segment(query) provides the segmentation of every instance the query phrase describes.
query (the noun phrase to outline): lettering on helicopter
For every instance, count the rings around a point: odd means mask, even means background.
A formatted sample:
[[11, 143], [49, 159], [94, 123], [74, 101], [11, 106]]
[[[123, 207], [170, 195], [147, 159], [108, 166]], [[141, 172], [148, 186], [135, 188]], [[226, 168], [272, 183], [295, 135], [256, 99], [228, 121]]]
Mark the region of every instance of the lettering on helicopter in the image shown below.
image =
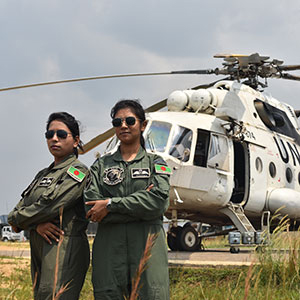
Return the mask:
[[247, 138], [256, 140], [256, 138], [253, 132], [249, 131], [250, 130], [245, 130], [244, 134]]
[[[287, 141], [285, 142], [287, 146], [287, 148], [285, 145], [282, 139], [280, 138], [279, 137], [279, 142], [276, 137], [273, 137], [275, 141], [277, 147], [281, 158], [284, 163], [288, 163], [290, 159], [289, 152], [291, 156], [292, 157], [294, 166], [296, 166], [296, 163], [297, 161], [300, 166], [300, 155], [296, 145], [294, 144], [292, 144]], [[279, 143], [280, 140], [280, 144]]]

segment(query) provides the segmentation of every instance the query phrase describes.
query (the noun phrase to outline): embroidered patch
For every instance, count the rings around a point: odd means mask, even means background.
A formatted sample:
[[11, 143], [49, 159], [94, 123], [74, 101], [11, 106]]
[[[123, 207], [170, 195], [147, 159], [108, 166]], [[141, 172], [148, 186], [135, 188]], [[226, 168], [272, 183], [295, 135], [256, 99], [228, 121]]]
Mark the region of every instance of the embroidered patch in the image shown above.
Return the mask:
[[167, 167], [169, 166], [155, 164], [155, 169], [156, 173], [171, 175], [172, 173], [171, 168]]
[[46, 187], [50, 186], [54, 179], [53, 177], [43, 177], [39, 183], [38, 186], [41, 186]]
[[150, 176], [150, 169], [148, 168], [132, 168], [131, 171], [131, 178], [149, 178]]
[[104, 177], [103, 179], [104, 183], [108, 184], [109, 185], [115, 185], [123, 181], [124, 170], [123, 168], [115, 167], [110, 167], [112, 168], [105, 169], [104, 172]]
[[79, 182], [82, 182], [86, 175], [84, 173], [72, 166], [68, 169], [67, 173], [74, 179]]

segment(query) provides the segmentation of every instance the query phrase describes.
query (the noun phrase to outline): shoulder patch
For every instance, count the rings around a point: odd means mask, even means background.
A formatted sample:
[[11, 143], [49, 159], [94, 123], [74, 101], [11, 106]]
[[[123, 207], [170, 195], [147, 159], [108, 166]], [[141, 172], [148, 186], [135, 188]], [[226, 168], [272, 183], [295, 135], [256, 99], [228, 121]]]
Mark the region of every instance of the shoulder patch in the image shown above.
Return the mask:
[[70, 166], [70, 167], [67, 171], [68, 174], [74, 179], [79, 182], [82, 182], [86, 175], [84, 173], [72, 166]]
[[172, 173], [171, 168], [168, 167], [168, 166], [156, 164], [154, 165], [155, 167], [155, 172], [160, 174], [164, 174], [171, 175]]

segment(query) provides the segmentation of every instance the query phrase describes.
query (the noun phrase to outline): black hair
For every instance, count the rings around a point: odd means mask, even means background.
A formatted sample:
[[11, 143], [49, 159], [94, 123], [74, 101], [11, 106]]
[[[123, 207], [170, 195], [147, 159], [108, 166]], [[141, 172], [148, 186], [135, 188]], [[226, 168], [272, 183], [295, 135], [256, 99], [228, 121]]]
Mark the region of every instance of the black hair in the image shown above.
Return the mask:
[[[80, 129], [79, 131], [80, 122], [77, 120], [70, 114], [66, 112], [55, 112], [50, 115], [47, 121], [46, 128], [46, 130], [48, 130], [51, 122], [55, 120], [59, 121], [65, 124], [69, 129], [74, 139], [78, 136], [79, 138], [79, 142], [78, 146], [82, 151], [83, 149], [83, 144], [81, 140], [80, 139]], [[74, 148], [74, 152], [76, 156], [77, 158], [78, 156], [78, 149], [76, 148]]]
[[[110, 114], [112, 119], [114, 118], [117, 112], [121, 109], [128, 108], [132, 110], [132, 111], [137, 117], [140, 121], [141, 125], [146, 119], [144, 110], [138, 99], [126, 100], [128, 99], [123, 99], [119, 101], [115, 104], [115, 105], [111, 110], [111, 114]], [[140, 143], [143, 148], [145, 148], [145, 141], [142, 134], [141, 133]]]

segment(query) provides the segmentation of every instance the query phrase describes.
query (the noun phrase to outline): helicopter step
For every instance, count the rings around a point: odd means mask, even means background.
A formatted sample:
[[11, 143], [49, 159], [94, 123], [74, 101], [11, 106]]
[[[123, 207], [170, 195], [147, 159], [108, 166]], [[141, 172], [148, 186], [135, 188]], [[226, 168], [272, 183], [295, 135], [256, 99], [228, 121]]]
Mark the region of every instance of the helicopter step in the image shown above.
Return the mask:
[[[219, 210], [223, 213], [229, 217], [235, 226], [239, 230], [236, 232], [230, 232], [228, 236], [229, 243], [231, 253], [239, 253], [240, 249], [238, 247], [245, 246], [261, 245], [263, 241], [262, 238], [262, 232], [257, 232], [245, 214], [243, 209], [241, 205], [233, 204], [231, 201], [226, 208]], [[242, 245], [240, 245], [242, 236]]]
[[220, 211], [229, 217], [233, 223], [236, 227], [242, 234], [251, 232], [255, 233], [256, 231], [245, 214], [243, 209], [241, 205], [234, 204], [230, 202], [227, 207], [221, 209]]

